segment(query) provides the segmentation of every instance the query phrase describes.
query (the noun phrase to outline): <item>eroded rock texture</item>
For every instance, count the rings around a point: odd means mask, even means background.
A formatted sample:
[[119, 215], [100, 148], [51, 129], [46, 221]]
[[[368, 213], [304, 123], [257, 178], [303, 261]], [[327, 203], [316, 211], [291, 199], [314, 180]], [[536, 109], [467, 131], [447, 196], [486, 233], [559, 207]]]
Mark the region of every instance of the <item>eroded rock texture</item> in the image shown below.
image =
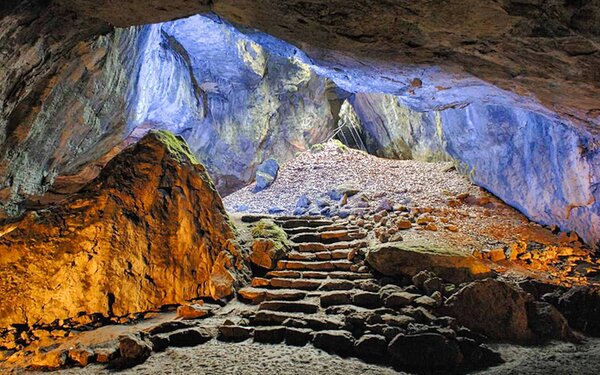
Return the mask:
[[19, 221], [3, 224], [0, 228], [0, 288], [3, 292], [3, 302], [0, 308], [0, 328], [17, 323], [30, 325], [43, 324], [84, 313], [100, 313], [106, 316], [121, 316], [204, 296], [220, 298], [230, 295], [245, 269], [233, 231], [220, 199], [203, 166], [196, 161], [184, 142], [165, 132], [151, 132], [135, 145], [128, 148], [112, 160], [98, 177], [77, 193], [56, 206], [28, 213]]
[[[83, 166], [100, 157], [128, 135], [126, 94], [129, 86], [135, 79], [136, 58], [132, 58], [138, 49], [137, 41], [138, 31], [132, 29], [118, 30], [106, 36], [96, 35], [110, 31], [110, 27], [82, 22], [73, 13], [52, 5], [41, 7], [34, 1], [23, 1], [13, 14], [0, 19], [0, 43], [2, 50], [0, 61], [2, 72], [0, 80], [0, 214], [19, 214], [19, 202], [27, 197], [44, 193], [58, 174], [73, 174]], [[129, 57], [122, 51], [131, 51]]]

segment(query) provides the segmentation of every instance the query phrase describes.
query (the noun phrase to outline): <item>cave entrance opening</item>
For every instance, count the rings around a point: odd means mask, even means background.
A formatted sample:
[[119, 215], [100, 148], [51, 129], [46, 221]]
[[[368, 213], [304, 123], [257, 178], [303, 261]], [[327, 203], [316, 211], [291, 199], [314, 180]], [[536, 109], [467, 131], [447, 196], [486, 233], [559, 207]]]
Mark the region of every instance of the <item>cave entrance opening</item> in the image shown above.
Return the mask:
[[[130, 127], [145, 126], [169, 130], [185, 138], [193, 152], [206, 167], [223, 199], [226, 209], [233, 214], [261, 214], [329, 217], [354, 222], [370, 221], [379, 240], [390, 240], [402, 228], [418, 228], [418, 236], [441, 237], [459, 244], [470, 243], [474, 249], [481, 245], [480, 237], [497, 239], [514, 229], [519, 214], [484, 190], [472, 184], [465, 176], [470, 171], [451, 156], [471, 144], [449, 144], [444, 131], [475, 124], [463, 104], [441, 109], [439, 101], [457, 100], [457, 91], [439, 86], [431, 88], [423, 83], [424, 77], [433, 77], [442, 82], [446, 78], [435, 68], [400, 68], [371, 65], [330, 51], [333, 59], [309, 56], [297, 47], [258, 31], [237, 27], [214, 15], [199, 15], [188, 18], [139, 28], [139, 72], [132, 98], [133, 118]], [[495, 90], [476, 85], [460, 89], [460, 94], [494, 96]], [[488, 121], [502, 121], [512, 113], [501, 107], [480, 115]], [[390, 216], [389, 223], [379, 220], [383, 216]]]

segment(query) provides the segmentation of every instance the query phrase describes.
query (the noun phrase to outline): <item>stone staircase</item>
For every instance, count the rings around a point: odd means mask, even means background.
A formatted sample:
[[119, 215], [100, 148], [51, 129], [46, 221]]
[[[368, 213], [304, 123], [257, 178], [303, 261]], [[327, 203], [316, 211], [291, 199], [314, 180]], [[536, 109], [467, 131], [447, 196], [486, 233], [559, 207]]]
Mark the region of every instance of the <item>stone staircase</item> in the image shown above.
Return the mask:
[[[391, 344], [398, 335], [431, 333], [442, 341], [434, 350], [458, 350], [456, 342], [458, 328], [453, 319], [448, 317], [438, 318], [431, 312], [439, 302], [421, 293], [415, 285], [398, 286], [389, 280], [378, 279], [364, 263], [364, 250], [368, 245], [367, 232], [347, 221], [334, 221], [319, 217], [280, 217], [273, 220], [285, 230], [294, 245], [286, 258], [278, 262], [276, 268], [262, 277], [255, 277], [249, 286], [239, 290], [238, 299], [250, 307], [240, 320], [227, 322], [219, 327], [218, 339], [225, 341], [242, 341], [252, 338], [255, 342], [301, 346], [311, 343], [316, 347], [341, 356], [355, 356], [369, 362], [385, 364], [396, 364], [394, 351], [403, 349]], [[451, 368], [459, 366], [460, 360], [442, 358], [440, 363], [425, 364], [426, 368], [446, 367]], [[476, 342], [469, 338], [474, 350], [485, 351]], [[413, 367], [410, 358], [402, 362], [404, 369]]]

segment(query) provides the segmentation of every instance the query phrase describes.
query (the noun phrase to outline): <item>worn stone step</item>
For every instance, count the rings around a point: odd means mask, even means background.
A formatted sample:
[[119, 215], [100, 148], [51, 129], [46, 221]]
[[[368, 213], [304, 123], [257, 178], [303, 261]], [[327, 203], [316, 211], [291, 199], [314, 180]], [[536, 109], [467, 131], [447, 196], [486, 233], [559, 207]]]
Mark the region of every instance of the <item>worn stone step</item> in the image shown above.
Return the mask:
[[295, 314], [265, 310], [259, 311], [253, 315], [249, 316], [249, 322], [251, 326], [263, 326], [282, 325], [284, 321], [290, 318], [299, 318], [301, 314]]
[[250, 338], [253, 334], [254, 328], [250, 327], [235, 325], [223, 325], [219, 326], [217, 339], [221, 341], [241, 342]]
[[271, 219], [272, 217], [268, 215], [254, 214], [249, 214], [241, 216], [240, 220], [245, 223], [254, 223], [259, 221], [262, 219]]
[[304, 233], [318, 233], [326, 231], [354, 230], [358, 230], [360, 228], [356, 226], [351, 226], [343, 224], [337, 224], [320, 226], [318, 227], [301, 227], [287, 228], [283, 228], [285, 232], [289, 235], [294, 235]]
[[352, 354], [354, 350], [354, 338], [348, 331], [340, 330], [330, 330], [326, 331], [323, 331], [316, 333], [313, 339], [313, 345], [317, 348], [321, 349], [327, 352], [345, 356]]
[[304, 218], [283, 219], [279, 218], [275, 219], [275, 222], [285, 229], [303, 227], [308, 227], [313, 228], [333, 225], [334, 223], [332, 220], [324, 219], [321, 217], [302, 217]]
[[250, 287], [246, 287], [238, 290], [238, 297], [244, 302], [254, 304], [258, 304], [264, 301], [277, 300], [282, 300], [293, 301], [300, 300], [306, 297], [306, 291], [291, 289], [270, 289]]
[[302, 328], [286, 327], [285, 341], [287, 345], [299, 346], [303, 346], [310, 342], [312, 338], [313, 331], [308, 328]]
[[266, 277], [281, 278], [308, 279], [324, 279], [328, 278], [335, 279], [345, 279], [349, 280], [368, 279], [372, 279], [373, 275], [370, 273], [363, 273], [348, 271], [310, 271], [288, 270], [275, 270], [267, 273]]
[[281, 278], [274, 278], [270, 280], [270, 286], [274, 288], [292, 289], [307, 290], [315, 290], [319, 288], [322, 284], [322, 280], [318, 279], [303, 279]]
[[[333, 279], [329, 278], [321, 279], [302, 279], [280, 278], [273, 278], [270, 287], [276, 290], [284, 289], [282, 290], [303, 291], [323, 291], [360, 289], [359, 281], [365, 280], [363, 279], [350, 280], [346, 279]], [[309, 295], [304, 296], [309, 298]]]
[[262, 310], [249, 317], [250, 326], [283, 326], [299, 328], [309, 328], [316, 331], [334, 329], [341, 329], [345, 326], [344, 322], [320, 315], [310, 314], [306, 314], [279, 312], [267, 310]]
[[346, 271], [350, 270], [354, 263], [347, 260], [316, 261], [309, 261], [283, 260], [277, 262], [277, 270], [300, 270], [323, 271], [345, 270]]
[[266, 301], [259, 304], [259, 310], [266, 310], [282, 312], [292, 312], [305, 313], [309, 314], [318, 312], [319, 307], [317, 304], [308, 302], [290, 301]]
[[326, 251], [312, 252], [301, 252], [293, 251], [287, 254], [287, 258], [290, 260], [303, 260], [307, 261], [318, 260], [330, 260], [347, 259], [349, 254], [353, 250], [345, 249], [343, 250]]
[[325, 308], [330, 306], [339, 305], [346, 305], [351, 304], [353, 299], [354, 291], [332, 291], [330, 292], [326, 292], [321, 294], [320, 299], [320, 303], [321, 307]]
[[318, 289], [319, 291], [323, 291], [346, 290], [350, 290], [355, 288], [355, 282], [351, 280], [340, 279], [336, 280], [329, 279], [325, 279], [325, 280]]
[[358, 240], [354, 241], [344, 241], [327, 244], [318, 242], [314, 242], [300, 243], [295, 245], [294, 249], [299, 252], [313, 252], [330, 251], [346, 249], [363, 248], [368, 247], [368, 241], [363, 241]]
[[329, 244], [337, 242], [348, 241], [365, 238], [368, 234], [366, 232], [341, 230], [339, 231], [332, 231], [317, 233], [303, 233], [291, 236], [290, 240], [295, 243], [320, 243]]
[[256, 342], [265, 343], [275, 344], [280, 343], [284, 341], [286, 332], [286, 328], [281, 326], [273, 326], [269, 327], [259, 327], [254, 330], [253, 340]]

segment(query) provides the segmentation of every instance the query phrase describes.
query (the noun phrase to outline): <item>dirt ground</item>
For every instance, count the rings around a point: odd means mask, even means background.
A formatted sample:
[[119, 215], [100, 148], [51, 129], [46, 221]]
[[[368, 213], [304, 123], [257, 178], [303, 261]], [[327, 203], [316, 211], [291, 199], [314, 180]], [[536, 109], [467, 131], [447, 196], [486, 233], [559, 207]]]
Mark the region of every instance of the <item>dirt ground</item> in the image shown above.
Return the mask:
[[[390, 368], [367, 364], [355, 358], [343, 358], [326, 353], [309, 345], [301, 348], [279, 345], [256, 344], [249, 341], [236, 344], [213, 340], [203, 345], [191, 348], [171, 348], [162, 353], [154, 354], [144, 363], [135, 367], [118, 373], [124, 375], [143, 374], [162, 374], [235, 375], [301, 375], [316, 374], [339, 375], [372, 375], [403, 374]], [[587, 343], [577, 346], [567, 343], [553, 343], [543, 347], [525, 347], [506, 344], [494, 345], [494, 348], [500, 351], [507, 362], [502, 365], [484, 370], [475, 374], [508, 375], [525, 375], [560, 374], [597, 375], [600, 371], [600, 339], [589, 339]], [[67, 375], [92, 374], [115, 374], [98, 365], [92, 365], [82, 369], [75, 368], [60, 371], [56, 373]]]

